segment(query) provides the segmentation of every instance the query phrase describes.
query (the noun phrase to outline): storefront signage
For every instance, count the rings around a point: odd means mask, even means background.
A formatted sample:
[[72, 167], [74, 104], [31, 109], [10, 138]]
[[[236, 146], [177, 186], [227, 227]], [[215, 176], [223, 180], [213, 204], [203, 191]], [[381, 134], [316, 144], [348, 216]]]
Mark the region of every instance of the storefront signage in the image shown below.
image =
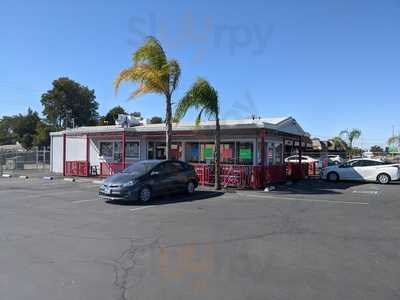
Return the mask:
[[212, 159], [213, 157], [213, 148], [204, 148], [204, 158], [207, 159]]
[[221, 151], [221, 155], [223, 159], [229, 159], [233, 158], [232, 151], [232, 149], [230, 148], [222, 148]]

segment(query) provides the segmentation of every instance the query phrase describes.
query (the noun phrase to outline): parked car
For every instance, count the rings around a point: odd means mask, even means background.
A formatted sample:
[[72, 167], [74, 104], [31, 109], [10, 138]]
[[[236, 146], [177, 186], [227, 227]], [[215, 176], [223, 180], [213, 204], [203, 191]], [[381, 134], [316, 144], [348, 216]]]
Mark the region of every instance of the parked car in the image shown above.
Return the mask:
[[396, 180], [400, 180], [400, 165], [394, 164], [390, 164], [379, 160], [367, 159], [354, 159], [339, 165], [330, 166], [326, 168], [322, 169], [320, 174], [322, 179], [330, 181], [348, 180], [361, 181], [366, 181], [377, 182], [382, 184], [386, 184]]
[[[285, 157], [285, 162], [288, 163], [298, 163], [299, 161], [299, 155], [293, 155], [286, 158]], [[311, 163], [318, 162], [318, 160], [313, 158], [309, 156], [303, 156], [302, 154], [301, 159], [302, 163]]]
[[133, 201], [138, 200], [142, 202], [149, 202], [153, 197], [178, 192], [185, 192], [191, 194], [195, 193], [195, 189], [198, 185], [198, 180], [194, 167], [184, 162], [173, 160], [169, 161], [151, 160], [146, 160], [132, 164], [120, 173], [114, 175], [107, 178], [99, 190], [99, 196], [104, 199], [109, 200], [126, 200]]

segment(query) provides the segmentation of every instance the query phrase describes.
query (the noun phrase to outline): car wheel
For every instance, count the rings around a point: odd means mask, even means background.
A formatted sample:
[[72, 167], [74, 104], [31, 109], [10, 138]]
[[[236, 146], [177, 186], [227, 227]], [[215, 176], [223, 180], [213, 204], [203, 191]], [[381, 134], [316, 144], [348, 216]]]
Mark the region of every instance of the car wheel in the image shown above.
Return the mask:
[[139, 200], [143, 203], [150, 201], [152, 196], [151, 189], [148, 187], [144, 187], [140, 190], [139, 195]]
[[339, 181], [339, 177], [337, 173], [333, 172], [332, 172], [328, 174], [327, 177], [328, 181], [332, 182], [336, 182]]
[[389, 175], [387, 174], [382, 173], [377, 176], [377, 181], [381, 184], [386, 184], [390, 183], [391, 179]]
[[191, 181], [187, 183], [186, 189], [186, 193], [189, 194], [193, 194], [195, 191], [195, 185], [193, 181]]

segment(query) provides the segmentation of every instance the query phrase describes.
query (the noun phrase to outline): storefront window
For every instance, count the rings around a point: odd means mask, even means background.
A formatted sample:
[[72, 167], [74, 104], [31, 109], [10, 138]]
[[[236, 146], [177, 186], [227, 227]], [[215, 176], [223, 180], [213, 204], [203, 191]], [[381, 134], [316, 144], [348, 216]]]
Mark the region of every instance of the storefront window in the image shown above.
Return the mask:
[[113, 157], [115, 162], [121, 162], [122, 160], [122, 142], [114, 142], [114, 153]]
[[154, 159], [154, 142], [148, 142], [147, 153], [147, 158], [150, 159]]
[[155, 144], [155, 159], [163, 160], [166, 159], [166, 146], [164, 142], [158, 142], [156, 143]]
[[274, 163], [274, 149], [275, 151], [274, 146], [275, 144], [270, 142], [268, 143], [267, 144], [267, 148], [266, 146], [267, 152], [267, 165], [273, 165]]
[[253, 163], [253, 144], [250, 142], [238, 142], [237, 145], [237, 155], [238, 159], [237, 160], [238, 164], [248, 165], [252, 165]]
[[234, 149], [235, 147], [233, 142], [231, 143], [222, 143], [221, 146], [220, 150], [221, 152], [221, 162], [227, 164], [234, 164], [235, 162], [235, 153]]
[[125, 148], [126, 146], [125, 152], [126, 150], [126, 158], [133, 159], [140, 159], [140, 153], [139, 142], [127, 142]]
[[113, 142], [100, 142], [100, 156], [107, 158], [109, 158], [113, 157]]
[[282, 164], [282, 157], [283, 145], [280, 143], [276, 143], [275, 148], [275, 157], [274, 164], [277, 165]]
[[199, 154], [199, 143], [186, 143], [185, 156], [186, 156], [185, 160], [188, 162], [196, 163], [199, 162], [200, 155]]

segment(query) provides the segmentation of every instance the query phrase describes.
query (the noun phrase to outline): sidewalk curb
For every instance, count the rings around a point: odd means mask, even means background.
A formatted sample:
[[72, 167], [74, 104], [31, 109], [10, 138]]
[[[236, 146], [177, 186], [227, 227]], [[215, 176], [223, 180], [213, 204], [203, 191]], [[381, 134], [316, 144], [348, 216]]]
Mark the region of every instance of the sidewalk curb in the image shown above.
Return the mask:
[[77, 180], [74, 178], [65, 178], [62, 180], [69, 182], [74, 182]]

